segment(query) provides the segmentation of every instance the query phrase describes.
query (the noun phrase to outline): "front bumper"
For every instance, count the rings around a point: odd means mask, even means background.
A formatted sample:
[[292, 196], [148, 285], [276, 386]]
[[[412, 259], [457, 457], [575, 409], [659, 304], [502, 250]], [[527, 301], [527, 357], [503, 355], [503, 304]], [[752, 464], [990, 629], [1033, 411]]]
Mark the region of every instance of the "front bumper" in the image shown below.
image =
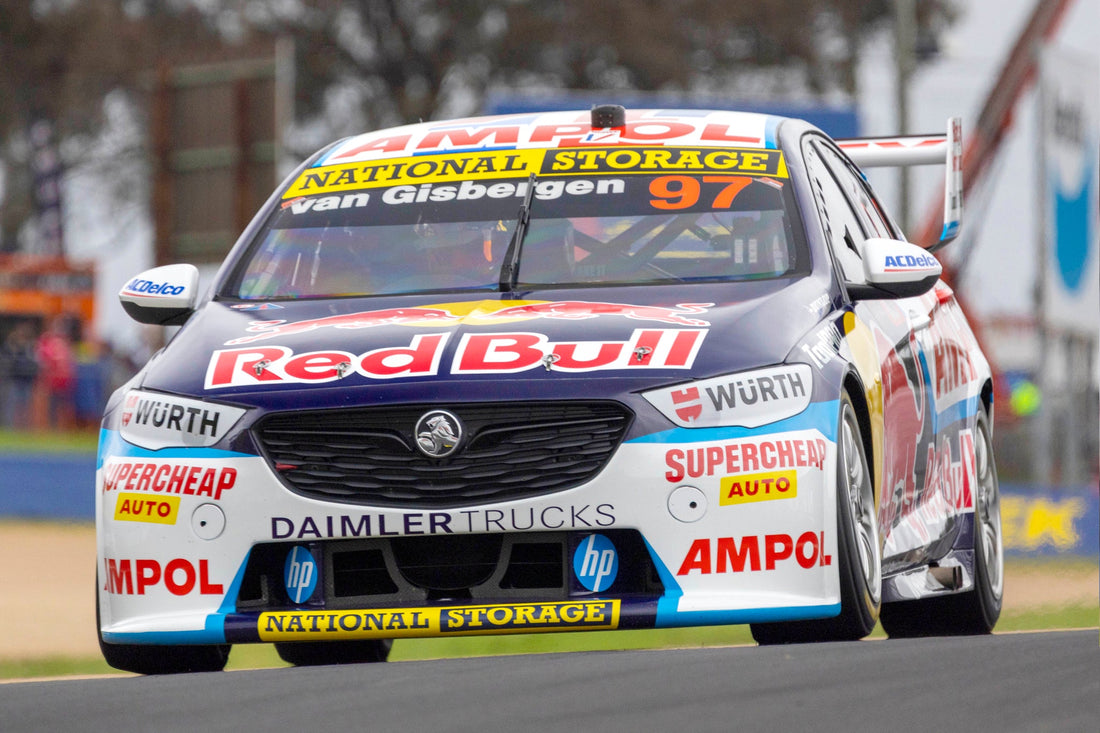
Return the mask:
[[794, 417], [758, 428], [673, 429], [624, 442], [596, 478], [569, 490], [511, 501], [447, 508], [417, 509], [355, 505], [303, 496], [286, 488], [263, 457], [208, 447], [147, 449], [128, 444], [116, 431], [103, 431], [97, 480], [98, 571], [102, 637], [107, 643], [192, 644], [414, 637], [750, 623], [828, 617], [841, 610], [836, 565], [835, 434], [836, 402], [819, 402]]

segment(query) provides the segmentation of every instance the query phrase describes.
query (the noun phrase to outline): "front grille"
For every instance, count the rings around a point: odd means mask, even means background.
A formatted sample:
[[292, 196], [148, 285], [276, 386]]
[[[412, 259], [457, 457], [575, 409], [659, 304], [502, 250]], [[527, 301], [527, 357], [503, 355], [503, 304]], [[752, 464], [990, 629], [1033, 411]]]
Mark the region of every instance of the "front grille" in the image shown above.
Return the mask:
[[[326, 500], [387, 506], [455, 506], [517, 499], [565, 490], [589, 481], [602, 469], [624, 436], [633, 415], [616, 402], [533, 402], [524, 404], [488, 403], [393, 407], [280, 413], [263, 418], [252, 430], [267, 460], [292, 490], [305, 495]], [[443, 459], [428, 459], [415, 446], [414, 426], [425, 412], [442, 408], [461, 418], [468, 434], [457, 453]]]
[[[318, 565], [317, 590], [306, 606], [328, 609], [414, 607], [448, 603], [539, 602], [564, 601], [593, 595], [575, 577], [572, 558], [590, 533], [586, 532], [532, 532], [489, 535], [451, 535], [329, 540], [306, 543]], [[300, 608], [287, 595], [284, 575], [288, 553], [301, 545], [294, 543], [264, 543], [252, 547], [236, 601], [237, 611], [258, 611]], [[602, 529], [600, 533], [615, 545], [619, 565], [613, 583], [603, 591], [604, 596], [656, 599], [664, 590], [658, 572], [638, 530]]]

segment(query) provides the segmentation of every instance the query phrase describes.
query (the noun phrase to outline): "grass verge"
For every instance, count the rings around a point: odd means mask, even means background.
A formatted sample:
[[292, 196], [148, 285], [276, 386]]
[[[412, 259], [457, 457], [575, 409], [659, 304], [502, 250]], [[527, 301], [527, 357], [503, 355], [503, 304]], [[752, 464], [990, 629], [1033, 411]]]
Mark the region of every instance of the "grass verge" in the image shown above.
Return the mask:
[[0, 429], [0, 453], [95, 453], [98, 445], [98, 430], [92, 429], [65, 431], [17, 431]]

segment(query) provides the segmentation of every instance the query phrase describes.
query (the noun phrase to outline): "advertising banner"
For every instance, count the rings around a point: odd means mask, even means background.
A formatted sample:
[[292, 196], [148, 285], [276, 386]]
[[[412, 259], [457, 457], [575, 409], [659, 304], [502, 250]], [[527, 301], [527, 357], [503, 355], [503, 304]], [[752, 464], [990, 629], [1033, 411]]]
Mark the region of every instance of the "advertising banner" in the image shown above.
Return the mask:
[[1043, 307], [1048, 326], [1073, 334], [1096, 336], [1100, 323], [1100, 248], [1098, 244], [1098, 191], [1098, 166], [1100, 127], [1100, 91], [1097, 61], [1047, 48], [1041, 57], [1039, 107], [1043, 169], [1040, 173], [1043, 191], [1041, 220], [1045, 225], [1045, 273]]

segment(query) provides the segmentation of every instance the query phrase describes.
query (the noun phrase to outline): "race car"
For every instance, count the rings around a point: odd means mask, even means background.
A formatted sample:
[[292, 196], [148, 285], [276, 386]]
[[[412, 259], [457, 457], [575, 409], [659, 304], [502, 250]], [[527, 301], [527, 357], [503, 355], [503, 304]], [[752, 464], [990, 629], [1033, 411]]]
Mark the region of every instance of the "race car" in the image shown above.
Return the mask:
[[628, 110], [605, 104], [589, 110], [427, 122], [337, 140], [308, 159], [276, 189], [203, 290], [194, 265], [164, 265], [135, 276], [119, 293], [124, 308], [138, 322], [183, 327], [109, 403], [102, 424], [96, 479], [98, 633], [107, 663], [139, 674], [223, 669], [232, 644], [269, 643], [292, 665], [384, 661], [397, 638], [749, 624], [759, 644], [861, 639], [880, 622], [890, 636], [989, 633], [999, 618], [1003, 584], [998, 486], [991, 445], [994, 388], [989, 367], [932, 251], [907, 242], [866, 181], [861, 164], [946, 163], [944, 244], [958, 231], [961, 145], [957, 121], [942, 136], [836, 141], [801, 120], [723, 111]]

